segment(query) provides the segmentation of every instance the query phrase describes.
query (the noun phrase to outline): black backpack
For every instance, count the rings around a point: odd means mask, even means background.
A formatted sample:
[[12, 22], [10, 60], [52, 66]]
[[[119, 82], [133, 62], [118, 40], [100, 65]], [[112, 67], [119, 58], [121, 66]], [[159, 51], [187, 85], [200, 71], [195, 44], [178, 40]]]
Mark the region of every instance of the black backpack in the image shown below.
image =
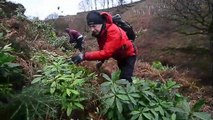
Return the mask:
[[133, 30], [132, 26], [127, 22], [121, 19], [121, 16], [119, 14], [115, 14], [117, 15], [114, 15], [112, 19], [113, 19], [113, 23], [120, 27], [121, 29], [125, 31], [128, 38], [133, 41], [135, 40], [135, 36], [136, 36], [134, 31]]

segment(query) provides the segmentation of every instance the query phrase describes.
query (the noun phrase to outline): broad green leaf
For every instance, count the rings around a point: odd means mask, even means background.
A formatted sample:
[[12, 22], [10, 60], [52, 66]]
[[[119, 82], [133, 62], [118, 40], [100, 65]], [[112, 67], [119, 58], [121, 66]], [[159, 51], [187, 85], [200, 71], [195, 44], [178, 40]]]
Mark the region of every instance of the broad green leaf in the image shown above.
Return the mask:
[[119, 91], [117, 91], [121, 94], [126, 94], [127, 93], [125, 88], [124, 87], [120, 87]]
[[136, 93], [132, 93], [129, 95], [135, 98], [139, 98], [140, 96], [140, 95]]
[[76, 85], [80, 86], [85, 82], [84, 79], [75, 79], [73, 83], [72, 82], [71, 86], [75, 86]]
[[119, 84], [123, 84], [124, 85], [130, 83], [125, 79], [120, 79], [122, 80], [117, 80], [116, 83]]
[[82, 75], [82, 71], [80, 71], [75, 74], [75, 78], [80, 78]]
[[126, 101], [129, 100], [128, 96], [126, 95], [116, 95], [118, 98]]
[[0, 39], [4, 38], [3, 37], [3, 33], [1, 31], [0, 35]]
[[41, 81], [42, 77], [38, 77], [34, 79], [33, 80], [31, 83], [32, 84], [36, 83], [40, 81]]
[[173, 106], [173, 103], [172, 102], [168, 102], [164, 101], [159, 104], [164, 108], [169, 108]]
[[166, 82], [166, 85], [168, 89], [172, 89], [179, 88], [181, 86], [179, 85], [174, 81], [170, 80]]
[[[170, 120], [170, 118], [164, 117], [161, 118], [164, 120]], [[183, 120], [185, 120], [184, 118]], [[182, 120], [182, 119], [181, 118], [181, 120]], [[187, 120], [188, 120], [188, 119], [187, 118]]]
[[111, 75], [111, 80], [114, 81], [119, 80], [120, 71], [115, 71], [117, 72], [113, 72]]
[[141, 113], [138, 119], [139, 120], [143, 120], [142, 114]]
[[176, 114], [174, 112], [171, 117], [171, 120], [176, 120]]
[[108, 114], [108, 118], [111, 120], [113, 117], [113, 111], [111, 109]]
[[120, 113], [122, 113], [123, 109], [122, 105], [119, 99], [116, 98], [116, 105], [119, 112]]
[[145, 91], [143, 92], [147, 95], [151, 95], [149, 96], [155, 97], [155, 96], [152, 92], [148, 91]]
[[3, 54], [5, 53], [0, 52], [0, 65], [4, 64], [8, 62], [13, 62], [15, 59], [15, 57], [9, 55]]
[[69, 97], [71, 93], [70, 89], [66, 89], [66, 92]]
[[54, 80], [51, 85], [51, 87], [56, 87], [56, 82]]
[[72, 108], [70, 107], [68, 107], [66, 112], [68, 117], [69, 115], [70, 117], [71, 111], [72, 113]]
[[7, 65], [11, 68], [19, 67], [20, 65], [21, 64], [13, 63], [7, 63]]
[[129, 97], [130, 101], [135, 105], [137, 104], [136, 100], [132, 97], [130, 95]]
[[111, 78], [106, 74], [102, 74], [103, 78], [104, 78], [109, 81], [111, 81]]
[[57, 80], [67, 81], [70, 81], [71, 80], [70, 76], [64, 75], [62, 77], [61, 75], [58, 79], [57, 77]]
[[108, 86], [112, 83], [110, 82], [105, 82], [101, 84], [101, 87], [110, 87]]
[[130, 120], [136, 120], [139, 116], [141, 114], [136, 114], [132, 116]]
[[133, 115], [140, 114], [140, 111], [133, 111], [129, 114]]
[[182, 102], [182, 108], [188, 113], [191, 111], [189, 103], [185, 100], [183, 101]]
[[83, 105], [79, 103], [74, 102], [76, 103], [73, 104], [82, 109], [84, 109]]
[[55, 92], [56, 88], [55, 87], [51, 87], [50, 89], [50, 93], [53, 94]]
[[143, 106], [147, 106], [146, 105], [143, 101], [139, 101], [139, 104]]
[[203, 120], [212, 120], [211, 117], [211, 115], [207, 113], [203, 112], [195, 112], [194, 111], [193, 116], [195, 116], [200, 119]]
[[180, 113], [184, 113], [186, 112], [181, 109], [176, 107], [172, 107], [168, 110], [170, 110], [176, 113], [176, 112]]
[[159, 111], [162, 116], [164, 116], [164, 111], [161, 106], [157, 106], [159, 107], [155, 108], [156, 111]]
[[71, 93], [75, 93], [73, 94], [78, 95], [80, 94], [78, 91], [70, 89]]
[[143, 109], [143, 113], [144, 112], [150, 111], [150, 108], [146, 107]]
[[198, 112], [205, 103], [205, 100], [203, 99], [201, 100], [200, 100], [193, 105], [192, 110], [192, 111], [197, 112]]
[[153, 119], [153, 115], [152, 117], [151, 113], [142, 113], [144, 117], [148, 119], [148, 120], [152, 120]]
[[157, 112], [153, 109], [150, 110], [151, 112], [154, 116], [154, 120], [159, 120], [159, 116]]
[[107, 105], [107, 106], [111, 107], [113, 104], [115, 100], [115, 97], [111, 97], [113, 98], [109, 98], [105, 100], [105, 102]]
[[108, 93], [110, 94], [107, 94], [102, 97], [101, 98], [101, 99], [105, 99], [115, 96], [113, 93]]

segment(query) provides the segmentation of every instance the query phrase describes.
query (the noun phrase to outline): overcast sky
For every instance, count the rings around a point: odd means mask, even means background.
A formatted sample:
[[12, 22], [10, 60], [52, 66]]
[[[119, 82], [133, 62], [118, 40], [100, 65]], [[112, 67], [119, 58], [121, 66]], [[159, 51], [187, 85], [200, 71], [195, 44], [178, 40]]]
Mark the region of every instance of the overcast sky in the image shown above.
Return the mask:
[[[38, 17], [43, 20], [44, 19], [50, 14], [55, 12], [59, 14], [60, 15], [73, 15], [80, 11], [78, 5], [81, 0], [7, 0], [17, 3], [21, 3], [26, 9], [25, 15], [28, 16]], [[60, 6], [60, 10], [56, 9], [59, 7], [57, 6]], [[63, 14], [62, 12], [63, 10]]]
[[[39, 19], [43, 20], [49, 15], [53, 13], [57, 13], [59, 15], [74, 15], [78, 12], [83, 10], [79, 10], [79, 3], [83, 0], [8, 0], [6, 1], [11, 1], [16, 3], [20, 3], [24, 6], [26, 10], [25, 14], [26, 16], [35, 17], [39, 17]], [[124, 0], [128, 3], [131, 1], [129, 0]], [[58, 11], [58, 7], [60, 6], [60, 8]], [[138, 0], [132, 0], [135, 1], [140, 1]], [[100, 2], [99, 0], [98, 2]]]

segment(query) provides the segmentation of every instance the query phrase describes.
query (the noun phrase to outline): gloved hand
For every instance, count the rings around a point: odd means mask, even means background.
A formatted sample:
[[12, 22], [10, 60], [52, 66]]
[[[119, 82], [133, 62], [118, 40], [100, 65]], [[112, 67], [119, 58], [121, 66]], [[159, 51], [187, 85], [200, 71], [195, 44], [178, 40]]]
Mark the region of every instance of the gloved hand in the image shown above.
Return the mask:
[[81, 63], [84, 59], [84, 54], [83, 53], [79, 53], [81, 54], [71, 57], [71, 61], [75, 64], [77, 64]]
[[103, 62], [98, 62], [96, 65], [96, 69], [98, 69], [99, 70], [103, 64]]

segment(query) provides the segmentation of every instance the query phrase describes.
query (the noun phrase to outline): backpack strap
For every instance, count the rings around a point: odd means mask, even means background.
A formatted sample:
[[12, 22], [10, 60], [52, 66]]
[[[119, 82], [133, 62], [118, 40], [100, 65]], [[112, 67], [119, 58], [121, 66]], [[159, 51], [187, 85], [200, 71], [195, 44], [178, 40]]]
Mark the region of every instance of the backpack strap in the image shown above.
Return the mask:
[[[121, 28], [117, 26], [118, 30], [119, 28], [120, 34], [120, 40], [122, 40], [122, 35]], [[125, 43], [124, 46], [123, 44], [121, 48], [123, 51], [126, 47]]]

